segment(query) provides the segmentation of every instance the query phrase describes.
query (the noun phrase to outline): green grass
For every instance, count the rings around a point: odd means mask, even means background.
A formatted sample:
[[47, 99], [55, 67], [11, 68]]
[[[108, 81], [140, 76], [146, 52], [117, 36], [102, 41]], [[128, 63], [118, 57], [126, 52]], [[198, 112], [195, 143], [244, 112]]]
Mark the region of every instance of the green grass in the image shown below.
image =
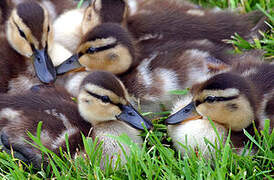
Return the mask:
[[[258, 153], [254, 156], [238, 156], [231, 150], [228, 139], [224, 145], [217, 146], [216, 144], [211, 144], [217, 151], [212, 155], [216, 157], [211, 160], [205, 160], [202, 156], [198, 156], [192, 149], [188, 149], [189, 153], [183, 157], [180, 154], [161, 142], [162, 136], [155, 132], [146, 132], [144, 146], [141, 148], [135, 144], [125, 135], [116, 138], [121, 142], [131, 147], [131, 156], [126, 155], [127, 163], [121, 167], [119, 159], [114, 169], [108, 164], [105, 170], [100, 170], [100, 161], [102, 157], [102, 152], [100, 147], [96, 148], [97, 141], [93, 142], [90, 138], [83, 137], [86, 153], [86, 158], [79, 157], [74, 160], [65, 152], [60, 158], [45, 148], [39, 141], [39, 137], [30, 136], [34, 142], [40, 147], [41, 151], [49, 157], [49, 165], [38, 171], [32, 167], [27, 165], [21, 165], [24, 163], [13, 158], [5, 153], [0, 153], [0, 175], [1, 179], [34, 179], [45, 178], [68, 179], [159, 179], [226, 179], [260, 179], [264, 178], [269, 179], [273, 178], [274, 156], [273, 148], [274, 140], [274, 132], [269, 135], [269, 122], [263, 131], [257, 134], [255, 138], [250, 137], [252, 143], [246, 146], [246, 152], [251, 147], [256, 145], [259, 149]], [[249, 137], [249, 134], [245, 132]]]
[[[230, 142], [229, 137], [224, 145], [209, 144], [217, 150], [213, 154], [214, 158], [211, 160], [207, 160], [200, 156], [191, 148], [185, 147], [189, 153], [183, 156], [171, 146], [171, 139], [167, 137], [166, 127], [163, 123], [165, 117], [153, 119], [154, 127], [153, 132], [145, 132], [141, 135], [144, 137], [144, 144], [142, 148], [137, 147], [127, 136], [116, 137], [119, 141], [131, 146], [131, 155], [126, 157], [128, 162], [122, 166], [119, 159], [114, 170], [110, 165], [106, 165], [105, 171], [100, 169], [100, 163], [102, 156], [101, 148], [96, 148], [97, 141], [93, 142], [90, 138], [83, 137], [86, 153], [86, 158], [79, 157], [74, 161], [69, 154], [69, 148], [61, 151], [61, 156], [59, 157], [45, 148], [40, 142], [38, 137], [30, 136], [38, 148], [42, 151], [44, 155], [49, 157], [49, 165], [38, 170], [24, 163], [10, 155], [4, 152], [0, 152], [0, 179], [39, 179], [43, 178], [62, 179], [236, 179], [274, 179], [274, 132], [268, 134], [269, 124], [266, 126], [264, 131], [260, 132], [256, 131], [256, 137], [251, 137], [246, 131], [245, 134], [250, 138], [250, 142], [246, 147], [246, 151], [255, 146], [259, 151], [254, 155], [244, 156], [240, 156], [234, 153], [230, 147]], [[265, 51], [264, 55], [266, 60], [273, 61], [274, 53], [273, 24], [273, 12], [274, 2], [270, 0], [194, 0], [192, 1], [203, 6], [212, 7], [239, 9], [241, 13], [246, 13], [258, 9], [262, 11], [267, 15], [267, 19], [270, 29], [267, 33], [262, 33], [263, 38], [261, 40], [255, 39], [250, 43], [245, 41], [236, 35], [229, 42], [234, 44], [236, 52], [252, 49], [261, 49]], [[173, 91], [172, 94], [185, 94], [187, 91]], [[162, 115], [167, 116], [169, 112], [159, 112], [157, 115]], [[150, 113], [144, 113], [148, 116], [153, 115]], [[39, 125], [38, 134], [41, 130]]]

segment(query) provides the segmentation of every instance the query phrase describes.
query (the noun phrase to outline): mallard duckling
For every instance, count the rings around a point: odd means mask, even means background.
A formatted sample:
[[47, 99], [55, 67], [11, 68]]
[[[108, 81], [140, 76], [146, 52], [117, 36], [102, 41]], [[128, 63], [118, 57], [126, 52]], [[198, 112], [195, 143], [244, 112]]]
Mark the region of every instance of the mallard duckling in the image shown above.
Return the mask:
[[[204, 82], [193, 86], [191, 91], [193, 97], [191, 103], [176, 113], [171, 116], [165, 121], [170, 125], [181, 123], [179, 126], [186, 120], [190, 118], [189, 113], [192, 109], [196, 109], [197, 113], [202, 116], [211, 118], [216, 124], [219, 124], [227, 129], [231, 129], [231, 138], [232, 142], [235, 147], [244, 147], [244, 145], [249, 139], [244, 135], [242, 130], [245, 129], [253, 136], [254, 132], [252, 122], [255, 122], [256, 127], [260, 130], [264, 129], [265, 119], [270, 119], [270, 131], [273, 131], [274, 123], [274, 77], [274, 65], [259, 60], [255, 60], [250, 57], [244, 61], [234, 64], [229, 71], [215, 75]], [[182, 133], [180, 129], [177, 131], [170, 132], [171, 136], [175, 137]], [[191, 132], [186, 132], [191, 136], [197, 129], [193, 127]]]
[[39, 80], [44, 83], [53, 83], [56, 78], [56, 72], [50, 57], [48, 56], [48, 52], [52, 46], [53, 35], [52, 34], [52, 28], [49, 21], [47, 11], [37, 3], [33, 2], [25, 2], [17, 5], [12, 11], [6, 25], [6, 36], [1, 36], [0, 39], [1, 43], [0, 54], [1, 59], [0, 64], [1, 73], [0, 80], [0, 93], [13, 93], [20, 92], [29, 88], [33, 85], [39, 83]]
[[64, 46], [65, 48], [73, 53], [75, 53], [83, 35], [91, 29], [100, 24], [106, 22], [113, 22], [121, 24], [125, 26], [126, 25], [126, 21], [128, 14], [128, 8], [127, 4], [125, 0], [94, 0], [87, 8], [74, 9], [66, 12], [61, 15], [55, 20], [54, 24], [55, 38], [55, 42], [59, 43], [59, 44]]
[[[150, 101], [170, 101], [171, 97], [169, 91], [189, 87], [194, 83], [203, 81], [211, 72], [211, 69], [220, 70], [227, 66], [218, 59], [224, 59], [230, 57], [224, 54], [222, 49], [211, 44], [203, 45], [194, 41], [186, 41], [183, 43], [175, 41], [171, 41], [161, 46], [155, 46], [153, 55], [146, 52], [140, 52], [138, 55], [138, 50], [128, 31], [118, 24], [112, 23], [106, 23], [97, 26], [86, 34], [78, 48], [77, 53], [56, 68], [57, 73], [61, 74], [78, 67], [84, 66], [86, 70], [105, 70], [119, 75], [122, 81], [128, 89], [135, 97]], [[211, 65], [215, 66], [209, 67]]]
[[[124, 160], [123, 154], [117, 141], [107, 135], [119, 136], [126, 133], [136, 144], [142, 145], [142, 139], [138, 130], [153, 128], [151, 122], [145, 119], [129, 104], [127, 91], [122, 83], [115, 76], [110, 73], [101, 71], [90, 73], [82, 82], [79, 95], [77, 99], [77, 103], [73, 101], [70, 95], [63, 89], [50, 87], [36, 86], [26, 93], [13, 96], [0, 96], [0, 125], [2, 137], [2, 143], [8, 148], [12, 145], [13, 149], [38, 166], [41, 164], [41, 154], [37, 149], [24, 141], [24, 139], [31, 141], [27, 134], [28, 131], [35, 135], [38, 122], [43, 121], [41, 136], [41, 143], [50, 150], [58, 154], [59, 152], [59, 147], [66, 149], [65, 136], [67, 133], [70, 146], [70, 151], [73, 156], [76, 152], [77, 148], [83, 151], [83, 145], [81, 136], [81, 132], [86, 136], [90, 136], [94, 139], [97, 137], [102, 144], [103, 156], [107, 156], [114, 161], [117, 157], [117, 154], [121, 155], [122, 160]], [[129, 147], [123, 146], [127, 154], [130, 153]], [[102, 166], [104, 162], [102, 159]]]
[[[218, 123], [213, 122], [218, 134], [217, 135], [215, 131], [209, 120], [202, 116], [198, 114], [192, 106], [188, 105], [192, 100], [193, 97], [191, 95], [187, 95], [179, 100], [175, 103], [173, 108], [171, 114], [176, 114], [180, 110], [185, 107], [185, 115], [184, 119], [181, 123], [179, 122], [175, 124], [171, 123], [167, 121], [168, 125], [167, 128], [168, 134], [172, 139], [174, 145], [177, 150], [184, 154], [188, 151], [183, 146], [188, 146], [192, 148], [192, 149], [196, 151], [200, 150], [204, 158], [210, 159], [211, 155], [210, 152], [214, 152], [215, 149], [205, 142], [205, 138], [214, 144], [220, 145], [220, 143], [224, 143], [226, 139], [228, 131], [224, 126]], [[219, 142], [218, 135], [221, 138], [219, 139], [224, 141]]]

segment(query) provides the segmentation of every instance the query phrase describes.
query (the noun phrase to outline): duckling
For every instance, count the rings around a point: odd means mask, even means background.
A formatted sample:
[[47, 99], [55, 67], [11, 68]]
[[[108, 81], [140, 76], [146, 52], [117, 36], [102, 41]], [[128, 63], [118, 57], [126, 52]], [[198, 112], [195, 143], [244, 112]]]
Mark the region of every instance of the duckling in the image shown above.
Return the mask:
[[54, 23], [55, 38], [55, 42], [59, 43], [59, 44], [64, 46], [69, 52], [75, 53], [83, 35], [90, 30], [99, 24], [106, 22], [113, 22], [121, 24], [126, 26], [126, 21], [128, 14], [128, 6], [125, 0], [94, 0], [88, 7], [84, 8], [77, 9], [73, 9], [64, 13], [57, 18]]
[[226, 68], [226, 64], [217, 59], [224, 59], [230, 57], [223, 52], [222, 47], [217, 47], [211, 44], [203, 45], [194, 41], [186, 41], [183, 43], [175, 41], [171, 41], [161, 46], [154, 46], [155, 54], [150, 54], [146, 52], [138, 52], [138, 47], [127, 30], [118, 24], [112, 23], [104, 23], [96, 27], [84, 36], [78, 48], [77, 53], [60, 65], [56, 67], [57, 74], [62, 74], [77, 67], [84, 66], [86, 70], [105, 70], [117, 74], [132, 95], [138, 98], [154, 102], [157, 101], [169, 101], [171, 97], [168, 91], [189, 87], [195, 82], [202, 82], [212, 71], [211, 69], [221, 70]]
[[[273, 65], [248, 56], [245, 61], [238, 62], [233, 65], [230, 70], [213, 76], [206, 81], [193, 86], [191, 90], [192, 100], [187, 106], [171, 116], [166, 120], [167, 124], [172, 125], [180, 123], [180, 124], [170, 129], [170, 133], [176, 140], [180, 141], [182, 140], [175, 137], [180, 137], [182, 131], [182, 127], [185, 119], [187, 124], [189, 122], [186, 120], [190, 118], [189, 113], [194, 108], [200, 116], [210, 118], [217, 124], [221, 125], [227, 129], [231, 129], [231, 138], [232, 142], [235, 147], [244, 147], [244, 145], [249, 139], [244, 135], [242, 130], [245, 129], [252, 135], [254, 135], [254, 131], [252, 123], [253, 121], [258, 129], [259, 130], [263, 130], [265, 123], [265, 119], [270, 119], [270, 131], [273, 131], [274, 123], [274, 77], [274, 65]], [[188, 135], [193, 136], [193, 134], [191, 134], [197, 130], [190, 130], [190, 126], [189, 128]], [[203, 129], [208, 128], [201, 123], [200, 126], [204, 126]], [[178, 130], [172, 132], [173, 128], [178, 129]], [[209, 133], [206, 137], [211, 136]]]
[[52, 46], [53, 35], [52, 34], [52, 28], [50, 24], [47, 11], [37, 3], [33, 2], [26, 2], [17, 5], [12, 11], [6, 25], [6, 36], [1, 36], [0, 39], [1, 44], [0, 53], [0, 67], [1, 71], [0, 82], [0, 93], [16, 93], [28, 89], [33, 85], [41, 82], [44, 83], [53, 83], [56, 78], [56, 72], [48, 53]]
[[240, 15], [230, 11], [215, 11], [210, 9], [206, 9], [189, 4], [181, 4], [176, 1], [159, 0], [157, 1], [148, 1], [142, 5], [136, 13], [128, 18], [128, 30], [132, 33], [134, 38], [138, 40], [142, 43], [142, 49], [149, 51], [153, 51], [153, 45], [156, 43], [162, 44], [172, 39], [178, 41], [198, 40], [206, 43], [210, 42], [218, 45], [231, 47], [231, 46], [223, 41], [229, 38], [236, 33], [248, 40], [252, 39], [252, 36], [259, 35], [258, 29], [265, 30], [267, 26], [264, 22], [265, 18], [262, 13], [256, 11], [244, 15]]
[[[148, 130], [152, 128], [151, 122], [143, 118], [129, 103], [128, 98], [128, 94], [123, 84], [115, 76], [110, 73], [102, 71], [97, 71], [88, 75], [82, 82], [79, 95], [77, 99], [77, 103], [73, 101], [70, 95], [61, 87], [36, 86], [23, 94], [13, 95], [0, 95], [0, 124], [2, 144], [8, 149], [11, 145], [13, 149], [32, 162], [38, 167], [41, 163], [41, 153], [34, 147], [25, 142], [24, 139], [31, 141], [26, 132], [28, 131], [35, 135], [36, 133], [37, 124], [42, 121], [41, 141], [44, 146], [55, 153], [59, 153], [59, 146], [66, 150], [65, 136], [67, 133], [70, 147], [70, 152], [72, 156], [76, 154], [77, 148], [83, 151], [83, 145], [81, 136], [81, 132], [86, 136], [91, 136], [93, 140], [97, 137], [102, 144], [103, 156], [108, 157], [114, 161], [116, 160], [117, 154], [121, 155], [122, 160], [125, 160], [121, 149], [117, 141], [107, 135], [119, 136], [126, 133], [135, 143], [141, 145], [143, 141], [140, 136], [140, 132], [145, 126]], [[130, 149], [126, 145], [122, 144], [127, 154], [130, 153]], [[103, 166], [104, 160], [101, 161]]]
[[[168, 126], [167, 127], [168, 135], [172, 138], [173, 144], [177, 150], [184, 154], [188, 151], [182, 146], [187, 146], [191, 148], [196, 151], [200, 150], [204, 158], [210, 159], [212, 154], [209, 152], [213, 152], [216, 150], [205, 142], [205, 138], [211, 142], [211, 143], [219, 145], [225, 142], [228, 134], [228, 130], [222, 125], [218, 123], [214, 122], [213, 123], [216, 128], [218, 134], [217, 135], [213, 127], [208, 119], [198, 114], [193, 107], [186, 106], [191, 102], [193, 97], [188, 94], [182, 98], [177, 101], [172, 109], [171, 114], [176, 114], [180, 110], [185, 107], [185, 114], [184, 121], [179, 122], [180, 117], [178, 117], [178, 123], [174, 124], [168, 120], [167, 122]], [[219, 141], [218, 136], [220, 137], [221, 142]]]

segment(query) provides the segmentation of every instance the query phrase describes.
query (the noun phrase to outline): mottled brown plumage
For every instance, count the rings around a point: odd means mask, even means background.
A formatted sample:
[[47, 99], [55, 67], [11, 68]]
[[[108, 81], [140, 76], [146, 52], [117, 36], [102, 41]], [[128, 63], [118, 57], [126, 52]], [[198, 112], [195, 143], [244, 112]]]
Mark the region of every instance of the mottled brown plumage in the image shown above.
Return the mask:
[[126, 17], [124, 17], [127, 12], [127, 5], [125, 1], [126, 0], [114, 0], [116, 1], [110, 0], [101, 0], [102, 8], [101, 6], [100, 12], [101, 22], [111, 22], [115, 23], [122, 24]]
[[7, 19], [8, 18], [9, 10], [9, 2], [10, 4], [9, 0], [1, 0], [0, 5], [0, 16], [1, 14], [0, 19], [0, 24], [3, 25]]
[[[262, 13], [256, 11], [248, 14], [241, 15], [228, 11], [215, 11], [208, 9], [204, 9], [200, 7], [195, 7], [180, 5], [180, 3], [173, 1], [161, 0], [146, 4], [140, 8], [139, 12], [129, 18], [128, 25], [129, 30], [136, 39], [142, 39], [147, 36], [154, 36], [147, 39], [147, 40], [156, 43], [161, 43], [171, 39], [179, 41], [198, 40], [206, 39], [218, 45], [228, 45], [223, 42], [224, 39], [229, 39], [236, 33], [248, 40], [250, 39], [252, 35], [258, 34], [258, 29], [264, 30], [265, 26], [262, 20], [264, 19]], [[145, 49], [150, 48], [150, 44], [147, 45], [145, 39], [143, 43]], [[258, 22], [260, 26], [255, 26]]]
[[10, 0], [1, 0], [0, 3], [0, 31], [1, 33], [5, 31], [5, 23], [7, 20], [9, 16], [9, 14], [11, 10], [11, 5], [9, 4], [11, 4]]
[[[71, 98], [71, 97], [64, 89], [60, 88], [49, 87], [43, 90], [33, 91], [29, 91], [15, 96], [1, 95], [0, 98], [0, 126], [1, 132], [8, 136], [9, 142], [13, 146], [14, 150], [24, 153], [25, 158], [33, 162], [35, 166], [41, 166], [41, 158], [40, 151], [22, 140], [23, 138], [29, 141], [31, 141], [26, 132], [28, 131], [35, 135], [36, 135], [38, 122], [42, 121], [42, 128], [41, 141], [43, 145], [57, 154], [59, 154], [59, 147], [66, 151], [66, 146], [65, 141], [61, 141], [54, 146], [53, 147], [54, 141], [58, 139], [62, 132], [68, 131], [69, 144], [71, 155], [76, 154], [76, 148], [80, 149], [83, 147], [82, 142], [81, 132], [87, 136], [91, 126], [91, 124], [82, 119], [77, 109], [77, 104]], [[12, 119], [6, 119], [9, 117], [4, 111], [11, 113], [9, 115], [14, 117]], [[74, 132], [73, 134], [69, 134], [70, 130]]]

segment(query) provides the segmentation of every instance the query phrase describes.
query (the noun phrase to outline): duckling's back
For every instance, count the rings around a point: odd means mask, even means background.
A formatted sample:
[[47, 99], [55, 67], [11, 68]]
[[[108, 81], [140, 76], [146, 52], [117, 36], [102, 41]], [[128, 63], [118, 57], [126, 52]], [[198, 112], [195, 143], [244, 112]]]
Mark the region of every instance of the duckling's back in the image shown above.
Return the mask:
[[[137, 39], [141, 40], [152, 39], [163, 42], [167, 40], [172, 39], [184, 42], [186, 40], [208, 40], [214, 43], [225, 45], [223, 41], [224, 39], [228, 39], [236, 32], [243, 37], [249, 39], [253, 29], [263, 16], [263, 14], [259, 12], [252, 13], [244, 15], [238, 15], [234, 12], [226, 11], [218, 11], [203, 9], [200, 7], [192, 7], [188, 6], [186, 7], [178, 5], [179, 2], [159, 0], [159, 1], [149, 4], [137, 13], [129, 18], [128, 23], [129, 29]], [[263, 23], [259, 25], [263, 26]]]
[[77, 147], [82, 146], [82, 141], [81, 132], [86, 135], [87, 135], [91, 127], [90, 123], [87, 122], [82, 119], [78, 112], [77, 104], [71, 99], [70, 95], [66, 93], [66, 91], [60, 88], [41, 86], [34, 86], [32, 89], [24, 93], [16, 95], [0, 95], [0, 130], [1, 140], [3, 144], [3, 136], [9, 138], [4, 144], [6, 148], [10, 148], [10, 143], [16, 153], [21, 153], [24, 157], [26, 159], [32, 162], [35, 166], [40, 167], [42, 159], [40, 151], [34, 147], [26, 143], [24, 139], [31, 141], [26, 132], [27, 129], [31, 134], [36, 135], [38, 123], [42, 121], [41, 141], [45, 147], [58, 154], [60, 146], [64, 150], [66, 149], [65, 134], [67, 134], [70, 142], [70, 150], [73, 156], [76, 152]]

